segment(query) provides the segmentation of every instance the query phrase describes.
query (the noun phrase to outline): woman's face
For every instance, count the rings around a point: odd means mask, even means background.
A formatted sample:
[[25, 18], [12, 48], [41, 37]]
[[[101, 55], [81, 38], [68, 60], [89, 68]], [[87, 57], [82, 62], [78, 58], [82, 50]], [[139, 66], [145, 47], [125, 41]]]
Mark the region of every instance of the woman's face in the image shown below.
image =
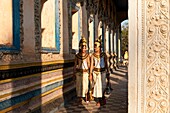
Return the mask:
[[82, 46], [82, 53], [86, 53], [86, 46], [84, 46], [86, 45]]
[[96, 52], [100, 51], [100, 46], [99, 46], [95, 44], [94, 47], [94, 51]]

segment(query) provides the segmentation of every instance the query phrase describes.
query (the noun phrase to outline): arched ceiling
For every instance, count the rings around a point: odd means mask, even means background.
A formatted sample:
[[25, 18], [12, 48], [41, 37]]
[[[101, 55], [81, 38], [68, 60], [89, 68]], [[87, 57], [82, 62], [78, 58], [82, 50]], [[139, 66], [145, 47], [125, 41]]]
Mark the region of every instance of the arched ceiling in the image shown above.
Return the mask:
[[117, 25], [121, 24], [121, 22], [127, 19], [128, 19], [128, 0], [112, 0], [115, 2], [116, 8], [117, 17], [116, 20], [117, 18], [116, 22], [117, 20]]
[[98, 18], [106, 19], [103, 21], [108, 22], [108, 21], [115, 24], [113, 25], [116, 26], [117, 26], [121, 24], [121, 22], [127, 19], [128, 19], [128, 0], [73, 0], [71, 1], [78, 2], [86, 2], [86, 6], [87, 10], [89, 10], [90, 14], [92, 11], [93, 15], [95, 11], [96, 12], [98, 13]]
[[126, 11], [127, 13], [128, 9], [128, 0], [112, 0], [115, 1], [117, 11], [120, 12], [121, 12], [124, 11], [122, 12]]

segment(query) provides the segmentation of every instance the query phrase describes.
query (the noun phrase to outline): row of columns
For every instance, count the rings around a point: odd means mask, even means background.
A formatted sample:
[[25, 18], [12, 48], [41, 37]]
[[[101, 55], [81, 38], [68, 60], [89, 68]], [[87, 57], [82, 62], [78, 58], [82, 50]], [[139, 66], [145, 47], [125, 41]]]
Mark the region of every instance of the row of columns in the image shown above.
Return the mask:
[[[74, 46], [73, 49], [77, 49], [78, 45], [77, 46], [79, 38], [77, 41], [77, 36], [80, 38], [80, 33], [83, 37], [84, 35], [87, 39], [88, 43], [89, 52], [92, 52], [94, 49], [94, 43], [95, 39], [102, 35], [102, 51], [108, 53], [110, 57], [111, 56], [114, 54], [115, 54], [117, 55], [117, 59], [116, 59], [118, 62], [122, 55], [121, 50], [121, 25], [117, 26], [115, 26], [115, 22], [110, 21], [109, 22], [107, 18], [106, 20], [104, 15], [102, 15], [102, 18], [99, 18], [98, 14], [95, 14], [92, 10], [86, 9], [86, 11], [83, 10], [86, 5], [88, 6], [88, 4], [80, 3], [82, 4], [77, 7], [81, 7], [79, 8], [81, 9], [76, 11], [83, 13], [78, 16], [79, 17], [82, 19], [78, 20], [82, 22], [78, 22], [80, 26], [76, 27], [76, 29], [80, 29], [81, 26], [82, 31], [77, 31], [73, 31], [71, 32], [76, 34], [72, 35], [75, 37], [71, 37], [76, 40], [72, 40], [72, 43], [76, 43], [77, 42]], [[73, 22], [72, 26], [75, 26], [75, 22], [76, 18], [73, 18], [73, 17], [76, 14], [72, 15], [72, 24]], [[98, 10], [94, 8], [93, 8], [89, 8], [91, 9]], [[86, 29], [85, 25], [86, 26], [87, 24], [87, 29]], [[87, 23], [85, 22], [86, 20], [87, 18]], [[77, 32], [79, 33], [77, 35], [76, 32]], [[74, 30], [73, 28], [75, 27], [72, 27], [73, 30]], [[87, 2], [90, 3], [92, 2]], [[90, 12], [92, 11], [93, 13]], [[85, 15], [87, 16], [82, 16]], [[85, 31], [87, 30], [88, 32]]]
[[102, 36], [103, 48], [102, 50], [107, 53], [111, 56], [113, 56], [113, 54], [115, 55], [116, 53], [117, 57], [116, 58], [117, 62], [119, 62], [122, 56], [122, 48], [121, 50], [122, 46], [121, 33], [121, 26], [120, 26], [115, 30], [117, 31], [114, 31], [107, 27], [107, 28], [104, 26], [102, 26]]
[[121, 39], [121, 26], [119, 26], [119, 28], [115, 31], [111, 30], [106, 28], [106, 30], [103, 26], [102, 30], [102, 34], [103, 48], [104, 51], [109, 53], [113, 53], [115, 52], [118, 56], [118, 58], [120, 58], [122, 54], [121, 51], [122, 40]]
[[[88, 40], [94, 43], [92, 43], [87, 43], [92, 45], [94, 44], [95, 39], [99, 37], [101, 34], [102, 36], [102, 51], [107, 53], [108, 57], [108, 62], [110, 66], [110, 68], [114, 68], [120, 60], [122, 56], [121, 48], [122, 48], [121, 31], [121, 24], [118, 28], [117, 26], [117, 29], [113, 30], [109, 27], [104, 24], [106, 23], [100, 22], [99, 22], [98, 26], [98, 30], [96, 30], [95, 23], [96, 22], [97, 24], [95, 17], [93, 21], [94, 22], [94, 26], [93, 29], [89, 28], [89, 32], [92, 33], [93, 33], [94, 37], [92, 39], [90, 34]], [[94, 46], [91, 46], [92, 48], [90, 48], [90, 53], [92, 49], [93, 50], [94, 50]], [[116, 55], [116, 59], [112, 59], [114, 58], [114, 55]], [[113, 60], [116, 60], [116, 65], [115, 62]], [[90, 45], [87, 46], [90, 47], [90, 46]]]

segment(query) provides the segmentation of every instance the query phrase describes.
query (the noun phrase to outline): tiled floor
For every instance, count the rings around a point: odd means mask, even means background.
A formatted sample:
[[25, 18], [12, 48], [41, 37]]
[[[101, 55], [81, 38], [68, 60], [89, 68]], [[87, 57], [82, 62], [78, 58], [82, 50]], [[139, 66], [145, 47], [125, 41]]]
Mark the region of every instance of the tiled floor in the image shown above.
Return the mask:
[[113, 90], [112, 91], [110, 95], [106, 95], [107, 97], [107, 101], [106, 105], [99, 107], [97, 107], [95, 101], [92, 101], [88, 104], [87, 105], [84, 101], [81, 105], [76, 102], [76, 99], [64, 107], [60, 108], [57, 112], [58, 113], [127, 113], [128, 111], [128, 104], [127, 100], [128, 92], [128, 88], [127, 86], [128, 82], [127, 78], [128, 80], [127, 68], [125, 67], [121, 67], [117, 70], [112, 72], [111, 77], [111, 82]]

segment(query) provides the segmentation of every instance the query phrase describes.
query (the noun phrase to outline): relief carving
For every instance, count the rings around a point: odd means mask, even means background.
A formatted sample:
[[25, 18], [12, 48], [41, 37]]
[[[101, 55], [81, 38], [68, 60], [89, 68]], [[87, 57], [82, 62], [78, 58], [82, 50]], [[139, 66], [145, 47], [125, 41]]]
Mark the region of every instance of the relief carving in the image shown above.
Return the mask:
[[34, 0], [34, 14], [35, 28], [35, 48], [36, 58], [37, 60], [41, 60], [40, 56], [41, 56], [40, 52], [41, 50], [41, 21], [40, 10], [41, 8], [40, 7], [41, 5], [40, 0]]
[[86, 3], [86, 7], [87, 11], [91, 14], [96, 14], [97, 12], [98, 4], [98, 0], [87, 0]]
[[72, 4], [71, 6], [72, 2], [71, 0], [68, 0], [68, 5], [67, 3], [68, 7], [68, 23], [69, 35], [68, 33], [69, 37], [69, 50], [71, 54], [72, 48], [72, 14], [71, 10], [73, 9], [71, 8]]
[[143, 104], [148, 106], [144, 107], [143, 106], [145, 112], [148, 113], [154, 112], [161, 113], [169, 113], [169, 103], [168, 105], [169, 99], [169, 71], [169, 35], [169, 6], [169, 0], [149, 0], [145, 1], [143, 0], [144, 4], [146, 4], [146, 10], [144, 10], [146, 15], [146, 22], [144, 28], [147, 26], [146, 39], [144, 42], [145, 43], [146, 57], [145, 62], [146, 60], [146, 66], [143, 66], [146, 68], [145, 79], [146, 89], [144, 88], [146, 92], [145, 93], [146, 98], [145, 102], [147, 103]]

